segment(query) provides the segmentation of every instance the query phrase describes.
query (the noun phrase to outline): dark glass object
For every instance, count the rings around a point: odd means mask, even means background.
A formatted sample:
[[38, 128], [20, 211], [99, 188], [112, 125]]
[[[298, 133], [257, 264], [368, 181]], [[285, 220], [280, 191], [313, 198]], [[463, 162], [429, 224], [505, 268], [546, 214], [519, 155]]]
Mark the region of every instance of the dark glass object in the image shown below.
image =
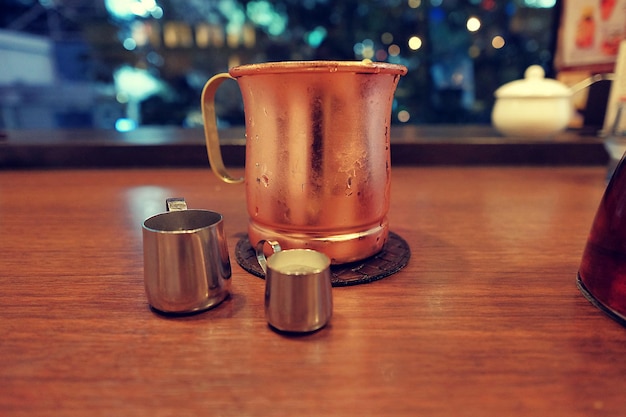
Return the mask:
[[623, 156], [609, 182], [596, 214], [583, 255], [578, 275], [577, 284], [581, 291], [591, 302], [623, 325], [626, 325], [626, 163]]

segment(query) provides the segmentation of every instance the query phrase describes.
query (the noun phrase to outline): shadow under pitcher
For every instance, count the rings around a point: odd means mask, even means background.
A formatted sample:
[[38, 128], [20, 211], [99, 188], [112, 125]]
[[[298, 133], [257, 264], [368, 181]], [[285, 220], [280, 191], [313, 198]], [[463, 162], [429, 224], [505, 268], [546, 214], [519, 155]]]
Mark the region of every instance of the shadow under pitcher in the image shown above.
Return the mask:
[[[284, 249], [305, 248], [319, 251], [327, 255], [333, 264], [352, 262], [372, 256], [381, 250], [388, 237], [389, 227], [387, 218], [390, 196], [390, 127], [393, 98], [400, 77], [408, 72], [405, 66], [385, 63], [338, 61], [295, 61], [244, 65], [232, 68], [229, 72], [216, 75], [207, 82], [202, 93], [202, 108], [207, 147], [211, 168], [218, 177], [229, 183], [245, 182], [249, 218], [248, 235], [252, 246], [262, 240], [277, 240]], [[246, 157], [244, 178], [233, 178], [223, 165], [215, 116], [215, 93], [223, 81], [235, 78], [242, 93], [246, 125]]]

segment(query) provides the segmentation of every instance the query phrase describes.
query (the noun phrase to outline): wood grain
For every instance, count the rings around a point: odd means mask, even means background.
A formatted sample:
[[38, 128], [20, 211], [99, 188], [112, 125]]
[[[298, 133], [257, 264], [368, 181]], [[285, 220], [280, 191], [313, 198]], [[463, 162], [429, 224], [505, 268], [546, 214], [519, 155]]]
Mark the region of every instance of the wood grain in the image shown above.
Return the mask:
[[[243, 271], [235, 261], [234, 247], [247, 222], [243, 186], [222, 184], [206, 169], [0, 171], [0, 416], [294, 416], [612, 416], [623, 415], [626, 404], [626, 330], [591, 306], [576, 289], [575, 278], [585, 240], [605, 183], [603, 167], [524, 168], [490, 167], [393, 168], [391, 228], [409, 242], [413, 254], [406, 268], [391, 277], [365, 285], [333, 289], [335, 308], [331, 325], [319, 332], [301, 337], [290, 337], [270, 331], [263, 317], [264, 281]], [[234, 275], [232, 297], [218, 307], [203, 314], [181, 318], [160, 317], [148, 308], [143, 288], [141, 222], [150, 215], [163, 211], [165, 197], [184, 196], [191, 208], [207, 208], [224, 213]]]

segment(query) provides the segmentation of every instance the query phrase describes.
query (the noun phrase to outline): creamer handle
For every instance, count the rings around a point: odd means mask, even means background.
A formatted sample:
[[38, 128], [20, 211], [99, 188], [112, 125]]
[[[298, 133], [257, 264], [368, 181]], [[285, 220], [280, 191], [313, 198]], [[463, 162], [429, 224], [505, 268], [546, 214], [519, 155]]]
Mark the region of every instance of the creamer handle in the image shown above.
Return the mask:
[[203, 89], [201, 99], [201, 104], [206, 144], [210, 166], [215, 175], [227, 183], [240, 183], [245, 180], [242, 178], [235, 178], [230, 175], [224, 165], [222, 157], [216, 121], [215, 106], [215, 95], [220, 85], [226, 80], [235, 79], [227, 73], [222, 73], [214, 76], [208, 80]]
[[267, 258], [265, 254], [265, 248], [266, 244], [270, 246], [272, 253], [273, 254], [281, 251], [282, 249], [280, 245], [277, 241], [269, 240], [262, 240], [257, 243], [255, 249], [256, 255], [258, 262], [262, 269], [264, 274], [267, 275]]

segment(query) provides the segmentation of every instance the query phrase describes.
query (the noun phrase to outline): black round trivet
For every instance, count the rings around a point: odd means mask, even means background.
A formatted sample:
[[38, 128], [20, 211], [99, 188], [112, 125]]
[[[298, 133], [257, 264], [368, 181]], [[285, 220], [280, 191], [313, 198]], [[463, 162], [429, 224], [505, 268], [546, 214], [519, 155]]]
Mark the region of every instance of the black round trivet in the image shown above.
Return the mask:
[[[378, 254], [363, 260], [351, 263], [336, 265], [331, 265], [331, 280], [332, 286], [347, 286], [367, 283], [381, 279], [391, 275], [403, 268], [407, 264], [411, 254], [407, 242], [397, 234], [390, 232], [388, 240]], [[246, 235], [239, 240], [235, 249], [236, 260], [243, 269], [257, 277], [264, 278], [264, 274], [257, 260], [255, 252]]]

